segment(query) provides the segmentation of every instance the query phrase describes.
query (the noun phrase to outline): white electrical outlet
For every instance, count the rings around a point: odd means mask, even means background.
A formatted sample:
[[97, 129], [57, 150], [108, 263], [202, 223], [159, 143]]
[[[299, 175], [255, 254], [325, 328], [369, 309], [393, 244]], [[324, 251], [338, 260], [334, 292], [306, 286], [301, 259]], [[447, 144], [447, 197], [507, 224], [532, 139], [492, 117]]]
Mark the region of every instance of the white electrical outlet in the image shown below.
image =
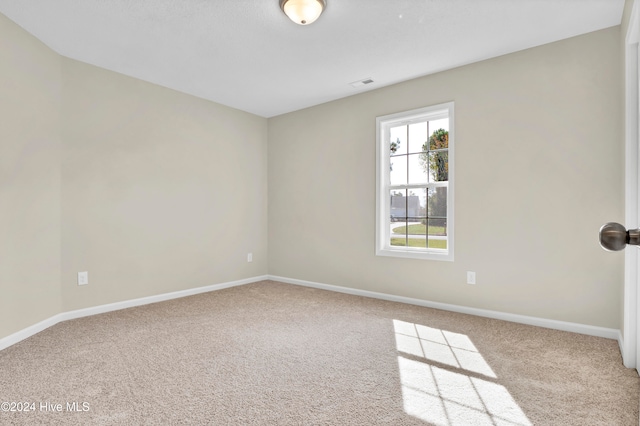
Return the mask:
[[85, 272], [78, 272], [78, 285], [86, 285], [89, 283], [88, 278], [88, 271], [83, 271]]
[[475, 285], [476, 283], [476, 273], [472, 271], [467, 271], [467, 284], [470, 284]]
[[252, 262], [253, 258], [252, 253], [248, 253], [247, 256], [247, 262]]

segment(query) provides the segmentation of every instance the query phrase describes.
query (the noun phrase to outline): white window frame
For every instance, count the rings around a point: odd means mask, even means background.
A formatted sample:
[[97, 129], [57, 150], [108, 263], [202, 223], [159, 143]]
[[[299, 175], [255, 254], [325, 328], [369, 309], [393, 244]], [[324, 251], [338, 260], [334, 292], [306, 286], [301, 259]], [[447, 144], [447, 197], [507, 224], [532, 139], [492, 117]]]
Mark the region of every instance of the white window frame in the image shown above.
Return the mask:
[[[454, 257], [454, 153], [455, 140], [454, 102], [440, 104], [378, 117], [376, 119], [377, 148], [376, 153], [376, 255], [406, 258], [449, 261], [453, 261]], [[447, 217], [447, 249], [421, 248], [390, 245], [390, 192], [392, 188], [390, 184], [390, 129], [397, 126], [441, 118], [449, 117], [448, 164]], [[444, 186], [439, 183], [429, 183], [427, 187]], [[424, 184], [414, 186], [424, 188]], [[407, 185], [410, 190], [411, 185]]]

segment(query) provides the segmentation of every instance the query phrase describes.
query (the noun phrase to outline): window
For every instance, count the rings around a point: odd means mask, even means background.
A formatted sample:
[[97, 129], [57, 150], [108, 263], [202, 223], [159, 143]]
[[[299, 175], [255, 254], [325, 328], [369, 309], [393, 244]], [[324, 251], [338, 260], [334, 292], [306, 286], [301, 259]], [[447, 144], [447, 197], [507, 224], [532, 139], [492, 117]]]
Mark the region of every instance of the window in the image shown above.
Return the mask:
[[376, 118], [377, 130], [377, 172], [376, 255], [453, 261], [453, 191], [454, 103], [443, 104]]

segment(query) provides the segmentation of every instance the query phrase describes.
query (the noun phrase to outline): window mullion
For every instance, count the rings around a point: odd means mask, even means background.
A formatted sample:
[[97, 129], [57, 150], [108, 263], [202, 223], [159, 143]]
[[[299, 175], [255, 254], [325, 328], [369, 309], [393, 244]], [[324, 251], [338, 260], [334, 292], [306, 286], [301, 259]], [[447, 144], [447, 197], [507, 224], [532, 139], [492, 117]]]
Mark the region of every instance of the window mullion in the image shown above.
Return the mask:
[[[405, 247], [409, 247], [409, 236], [408, 238], [409, 232], [408, 226], [409, 220], [409, 192], [408, 187], [405, 191]], [[409, 160], [409, 156], [410, 152], [409, 149], [410, 145], [409, 134], [409, 130], [410, 124], [406, 124], [406, 134], [405, 138], [406, 142], [406, 160], [407, 179], [406, 181], [408, 185], [410, 182], [409, 174], [410, 172], [409, 167], [410, 165]]]
[[441, 181], [443, 182], [423, 183], [419, 183], [407, 185], [389, 185], [386, 189], [391, 190], [416, 189], [427, 188], [448, 187], [448, 181]]

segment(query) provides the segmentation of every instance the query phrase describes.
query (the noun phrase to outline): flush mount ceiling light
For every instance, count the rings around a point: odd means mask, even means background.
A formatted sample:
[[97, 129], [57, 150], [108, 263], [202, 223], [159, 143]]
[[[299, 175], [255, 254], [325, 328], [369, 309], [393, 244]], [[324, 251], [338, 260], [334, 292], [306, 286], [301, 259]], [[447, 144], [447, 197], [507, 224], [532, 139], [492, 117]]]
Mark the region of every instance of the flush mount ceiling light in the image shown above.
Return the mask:
[[280, 7], [289, 18], [294, 22], [300, 25], [307, 25], [316, 21], [323, 11], [326, 6], [325, 0], [280, 0]]

